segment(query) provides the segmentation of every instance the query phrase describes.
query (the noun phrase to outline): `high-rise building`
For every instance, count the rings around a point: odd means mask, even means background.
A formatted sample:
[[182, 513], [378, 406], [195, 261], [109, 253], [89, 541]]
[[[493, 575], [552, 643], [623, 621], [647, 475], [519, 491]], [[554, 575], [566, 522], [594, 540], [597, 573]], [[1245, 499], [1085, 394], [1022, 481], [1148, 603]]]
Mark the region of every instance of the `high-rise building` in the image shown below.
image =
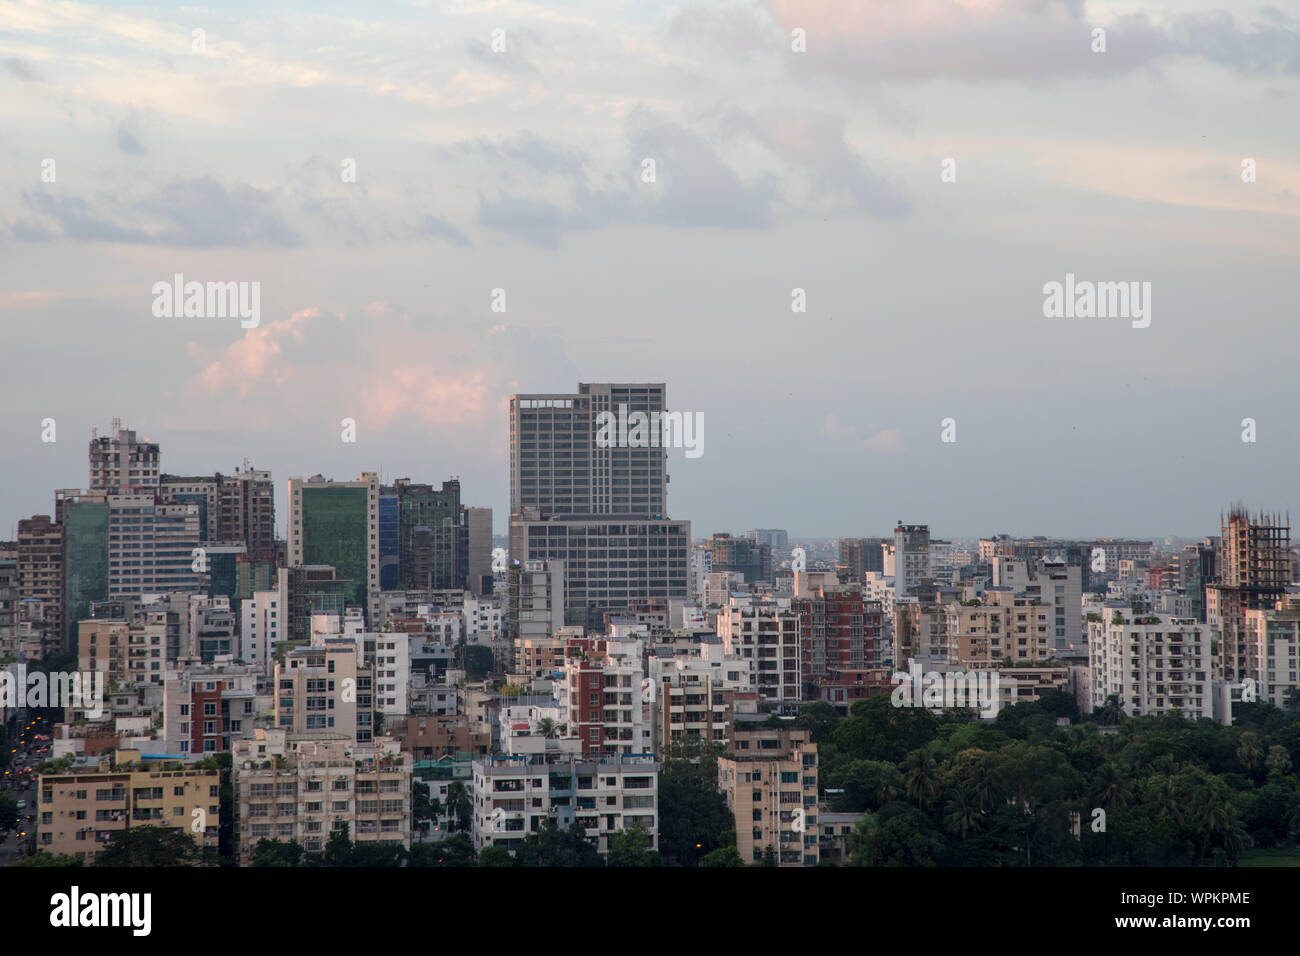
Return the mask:
[[653, 445], [621, 441], [596, 443], [601, 413], [625, 417], [634, 413], [657, 415], [665, 412], [666, 387], [662, 384], [579, 384], [577, 394], [514, 395], [510, 400], [511, 515], [533, 508], [542, 515], [666, 515], [666, 452], [656, 440]]
[[566, 625], [602, 628], [606, 612], [626, 609], [633, 602], [687, 597], [687, 555], [690, 544], [689, 522], [666, 519], [666, 452], [657, 440], [643, 445], [616, 434], [611, 441], [597, 441], [604, 413], [623, 421], [637, 412], [657, 421], [664, 414], [665, 386], [661, 384], [580, 384], [576, 394], [516, 395], [509, 400], [510, 438], [511, 513], [509, 548], [512, 561], [560, 559], [565, 562]]
[[1220, 545], [1216, 559], [1217, 582], [1210, 587], [1216, 594], [1207, 597], [1207, 607], [1216, 611], [1212, 618], [1207, 611], [1207, 621], [1220, 629], [1219, 665], [1223, 679], [1232, 682], [1259, 677], [1259, 663], [1252, 655], [1253, 644], [1248, 638], [1245, 626], [1245, 611], [1249, 609], [1272, 609], [1282, 600], [1292, 577], [1289, 518], [1262, 514], [1253, 518], [1244, 509], [1234, 508], [1221, 525]]
[[1175, 618], [1169, 615], [1135, 615], [1126, 603], [1106, 602], [1101, 621], [1089, 622], [1089, 660], [1093, 708], [1103, 707], [1109, 697], [1116, 696], [1123, 711], [1130, 716], [1159, 715], [1177, 710], [1188, 720], [1214, 717], [1212, 646], [1212, 628], [1195, 620]]
[[275, 665], [275, 727], [288, 733], [300, 735], [315, 732], [331, 732], [345, 736], [353, 743], [364, 744], [373, 742], [374, 689], [372, 668], [360, 666], [359, 640], [351, 637], [316, 636], [312, 645], [293, 649], [286, 654], [285, 663]]
[[290, 566], [331, 565], [339, 578], [346, 582], [343, 589], [346, 603], [364, 609], [368, 621], [377, 627], [379, 604], [379, 483], [376, 473], [363, 472], [356, 481], [335, 482], [318, 475], [309, 479], [291, 478], [288, 483], [288, 558]]
[[218, 473], [211, 476], [182, 476], [166, 474], [161, 476], [159, 494], [166, 503], [190, 503], [198, 506], [201, 540], [209, 544], [242, 544], [253, 560], [274, 559], [275, 543], [274, 494], [271, 472], [256, 471], [246, 467], [228, 475]]
[[894, 564], [895, 592], [899, 599], [906, 596], [910, 588], [920, 585], [926, 578], [930, 577], [930, 531], [927, 525], [904, 525], [900, 520], [894, 531]]
[[864, 579], [867, 572], [875, 572], [883, 574], [884, 570], [881, 538], [842, 538], [839, 542], [839, 550], [837, 568], [850, 581], [861, 583]]
[[89, 492], [120, 495], [155, 495], [159, 492], [160, 472], [160, 457], [159, 444], [137, 439], [135, 431], [122, 428], [120, 420], [115, 418], [112, 424], [112, 435], [102, 437], [93, 432], [89, 448]]
[[34, 602], [39, 605], [39, 621], [35, 629], [39, 632], [43, 649], [56, 651], [64, 648], [66, 636], [63, 623], [64, 601], [64, 529], [47, 515], [36, 515], [18, 522], [18, 576], [19, 598], [21, 602]]
[[469, 576], [469, 530], [466, 509], [462, 507], [460, 482], [454, 479], [443, 482], [441, 489], [435, 489], [432, 485], [413, 483], [408, 479], [398, 479], [394, 486], [398, 500], [399, 576], [402, 589], [466, 589]]
[[479, 598], [491, 593], [493, 578], [492, 563], [493, 517], [491, 508], [481, 507], [467, 507], [466, 511], [469, 553], [468, 564], [469, 587]]
[[801, 670], [806, 699], [817, 699], [820, 695], [817, 686], [835, 670], [858, 670], [881, 667], [883, 663], [883, 609], [875, 601], [869, 606], [864, 602], [861, 584], [840, 584], [835, 572], [816, 572], [798, 571], [794, 577], [794, 599], [790, 607], [800, 616]]
[[208, 573], [207, 558], [200, 552], [201, 544], [198, 506], [192, 503], [165, 504], [156, 494], [108, 495], [108, 590], [110, 599], [181, 590], [198, 590], [205, 587]]
[[64, 611], [62, 617], [67, 636], [66, 649], [75, 649], [77, 637], [77, 622], [90, 616], [91, 603], [108, 600], [109, 594], [109, 578], [108, 567], [110, 506], [104, 494], [87, 494], [75, 489], [56, 490], [56, 522], [64, 529]]
[[746, 538], [735, 538], [727, 533], [715, 533], [710, 539], [707, 546], [711, 553], [711, 570], [715, 572], [733, 572], [743, 575], [745, 583], [771, 583], [773, 576], [773, 552], [771, 546]]
[[723, 642], [724, 653], [754, 662], [755, 686], [760, 704], [765, 711], [795, 712], [802, 697], [800, 650], [800, 617], [790, 608], [788, 600], [768, 601], [733, 595], [717, 615], [716, 632]]
[[779, 866], [816, 866], [819, 861], [819, 830], [816, 824], [818, 785], [817, 746], [806, 729], [736, 726], [724, 755], [718, 759], [718, 785], [736, 822], [737, 850], [746, 863], [759, 863], [770, 850]]
[[766, 545], [770, 550], [776, 562], [787, 560], [790, 556], [789, 536], [787, 531], [783, 529], [755, 529], [747, 532], [746, 537], [760, 545]]

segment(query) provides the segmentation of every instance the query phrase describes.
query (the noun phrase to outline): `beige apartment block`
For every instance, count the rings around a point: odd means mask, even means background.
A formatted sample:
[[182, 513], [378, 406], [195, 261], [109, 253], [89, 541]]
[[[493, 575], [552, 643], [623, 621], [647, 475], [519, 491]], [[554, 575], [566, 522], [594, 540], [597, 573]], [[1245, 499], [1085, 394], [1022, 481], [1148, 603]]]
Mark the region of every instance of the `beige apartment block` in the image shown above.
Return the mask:
[[297, 735], [258, 729], [254, 738], [235, 742], [233, 749], [236, 844], [240, 863], [248, 866], [260, 839], [294, 841], [310, 852], [322, 852], [331, 832], [346, 827], [353, 842], [401, 845], [409, 850], [411, 839], [412, 762], [391, 738], [378, 738], [373, 746], [358, 746], [342, 734]]
[[726, 751], [718, 762], [719, 786], [735, 818], [738, 852], [745, 863], [759, 863], [770, 846], [780, 866], [816, 866], [820, 860], [817, 819], [818, 773], [817, 749], [807, 730], [763, 727], [743, 728], [736, 726]]
[[179, 760], [141, 763], [139, 750], [117, 750], [114, 755], [85, 759], [65, 773], [39, 775], [38, 791], [37, 847], [57, 855], [73, 855], [89, 865], [116, 835], [132, 827], [153, 826], [186, 832], [202, 847], [217, 849], [220, 810], [220, 774], [218, 770], [201, 770]]

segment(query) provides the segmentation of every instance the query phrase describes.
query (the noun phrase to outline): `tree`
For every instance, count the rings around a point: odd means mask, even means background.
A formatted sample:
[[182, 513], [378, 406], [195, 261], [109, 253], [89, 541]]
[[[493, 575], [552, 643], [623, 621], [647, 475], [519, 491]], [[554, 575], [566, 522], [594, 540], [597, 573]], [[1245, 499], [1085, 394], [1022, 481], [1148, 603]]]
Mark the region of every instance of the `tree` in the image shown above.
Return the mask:
[[478, 856], [478, 867], [511, 867], [515, 865], [513, 857], [508, 849], [503, 846], [495, 845], [486, 846]]
[[701, 858], [699, 866], [704, 867], [741, 867], [745, 865], [735, 845], [728, 845], [712, 851]]
[[15, 829], [19, 821], [21, 815], [15, 799], [9, 792], [0, 793], [0, 832], [5, 832]]
[[772, 845], [768, 844], [763, 850], [759, 865], [765, 867], [778, 867], [778, 862], [776, 854]]
[[473, 804], [463, 781], [454, 781], [447, 787], [447, 800], [446, 811], [449, 816], [449, 828], [453, 831], [467, 831], [471, 829], [473, 813]]
[[431, 788], [421, 780], [415, 779], [412, 785], [412, 821], [422, 834], [427, 833], [431, 825], [444, 811], [440, 801], [431, 796]]
[[17, 858], [12, 865], [16, 867], [83, 867], [83, 862], [80, 858], [67, 854], [56, 855], [44, 850], [39, 850], [34, 853]]
[[1263, 756], [1259, 738], [1254, 732], [1248, 731], [1242, 733], [1238, 744], [1237, 753], [1238, 760], [1248, 773], [1252, 773], [1259, 764]]
[[622, 831], [616, 831], [609, 834], [608, 839], [609, 848], [606, 862], [609, 867], [652, 867], [661, 865], [659, 853], [652, 848], [652, 839], [644, 824], [639, 821]]
[[298, 842], [261, 839], [254, 848], [252, 859], [252, 867], [275, 867], [280, 868], [301, 866], [303, 862], [304, 848]]
[[599, 852], [587, 839], [585, 830], [575, 822], [567, 829], [561, 829], [553, 818], [547, 818], [537, 832], [528, 834], [515, 851], [515, 865], [541, 867], [598, 867], [603, 865]]
[[113, 839], [95, 858], [94, 867], [137, 867], [160, 868], [204, 865], [213, 862], [205, 851], [183, 830], [166, 829], [154, 826], [141, 826], [119, 831]]
[[493, 654], [490, 648], [480, 645], [464, 643], [458, 648], [457, 657], [457, 664], [466, 671], [467, 679], [471, 681], [483, 680], [491, 673], [495, 663]]
[[438, 842], [414, 844], [409, 854], [408, 867], [473, 867], [476, 863], [476, 855], [472, 840], [467, 834], [458, 833]]
[[684, 866], [696, 866], [702, 857], [720, 847], [735, 843], [735, 824], [725, 799], [719, 791], [716, 750], [712, 745], [693, 740], [669, 746], [666, 751], [659, 783], [659, 849], [666, 863]]
[[548, 739], [554, 739], [558, 737], [558, 727], [555, 720], [549, 717], [539, 719], [536, 730], [538, 736]]

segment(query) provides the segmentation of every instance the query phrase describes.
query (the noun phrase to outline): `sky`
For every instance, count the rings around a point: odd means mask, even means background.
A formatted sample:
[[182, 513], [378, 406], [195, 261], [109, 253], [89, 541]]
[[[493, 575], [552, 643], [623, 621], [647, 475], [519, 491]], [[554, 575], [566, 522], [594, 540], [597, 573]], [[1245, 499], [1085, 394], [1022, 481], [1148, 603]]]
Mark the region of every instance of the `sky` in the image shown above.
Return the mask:
[[[703, 534], [778, 526], [807, 537], [890, 533], [896, 522], [928, 523], [936, 535], [1195, 536], [1217, 533], [1219, 512], [1234, 503], [1281, 512], [1293, 505], [1300, 454], [1295, 381], [1300, 230], [1300, 3], [1085, 3], [1080, 0], [767, 0], [670, 3], [614, 0], [167, 5], [0, 0], [0, 342], [5, 382], [0, 429], [0, 536], [26, 515], [52, 512], [53, 489], [85, 486], [87, 440], [116, 418], [160, 446], [167, 473], [229, 472], [245, 460], [274, 473], [281, 514], [287, 477], [461, 479], [465, 503], [492, 507], [501, 534], [508, 510], [508, 395], [574, 391], [578, 382], [667, 382], [669, 407], [704, 418], [703, 454], [670, 453], [669, 513]], [[1045, 316], [1045, 286], [1076, 280], [1149, 284], [1149, 319]], [[260, 318], [156, 316], [154, 284], [185, 281], [259, 283]]]

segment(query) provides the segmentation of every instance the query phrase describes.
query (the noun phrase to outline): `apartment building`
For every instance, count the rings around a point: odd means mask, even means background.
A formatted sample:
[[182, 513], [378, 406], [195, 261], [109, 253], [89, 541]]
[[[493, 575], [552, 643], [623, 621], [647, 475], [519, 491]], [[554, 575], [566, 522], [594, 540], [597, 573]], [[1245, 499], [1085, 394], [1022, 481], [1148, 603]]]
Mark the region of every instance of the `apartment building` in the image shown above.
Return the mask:
[[944, 606], [949, 649], [949, 663], [962, 668], [994, 667], [1009, 662], [1013, 664], [1037, 664], [1052, 659], [1052, 608], [1035, 598], [1018, 595], [1010, 588], [990, 587], [979, 604], [951, 603]]
[[[904, 525], [900, 519], [894, 531], [892, 575], [895, 579], [896, 596], [906, 596], [909, 589], [922, 583], [931, 574], [929, 526], [923, 525]], [[892, 569], [885, 567], [887, 575]]]
[[298, 842], [309, 853], [322, 852], [331, 833], [345, 827], [352, 841], [411, 847], [412, 763], [391, 738], [377, 738], [372, 746], [357, 746], [345, 734], [299, 734], [259, 730], [254, 738], [236, 742], [232, 761], [236, 804], [235, 832], [239, 863], [249, 865], [260, 839]]
[[100, 436], [94, 431], [89, 446], [89, 492], [113, 495], [146, 494], [151, 500], [158, 493], [160, 478], [160, 451], [159, 444], [137, 439], [135, 431], [122, 428], [120, 420], [114, 418], [110, 435]]
[[1213, 664], [1211, 654], [1212, 628], [1189, 618], [1181, 619], [1166, 615], [1135, 615], [1128, 606], [1114, 602], [1106, 604], [1102, 620], [1089, 622], [1089, 662], [1093, 708], [1102, 707], [1110, 696], [1117, 696], [1124, 712], [1131, 716], [1157, 715], [1178, 710], [1188, 719], [1213, 718]]
[[1246, 659], [1249, 663], [1248, 677], [1256, 681], [1257, 699], [1285, 709], [1291, 706], [1291, 695], [1300, 685], [1300, 604], [1288, 600], [1272, 610], [1248, 609], [1244, 611], [1244, 624]]
[[651, 754], [625, 754], [597, 759], [577, 759], [561, 756], [548, 763], [536, 756], [489, 756], [473, 762], [473, 838], [478, 851], [493, 845], [516, 849], [529, 833], [537, 832], [546, 820], [553, 819], [562, 830], [576, 823], [603, 856], [609, 852], [609, 836], [640, 823], [649, 835], [653, 849], [658, 849], [658, 786], [659, 764]]
[[652, 750], [661, 755], [666, 745], [694, 740], [721, 744], [726, 741], [737, 710], [750, 714], [757, 710], [757, 695], [754, 689], [755, 660], [741, 657], [726, 657], [720, 637], [709, 635], [698, 640], [667, 642], [653, 645], [648, 661], [648, 683], [643, 694], [649, 700]]
[[163, 740], [166, 754], [203, 755], [231, 751], [232, 741], [251, 734], [258, 715], [258, 696], [266, 679], [256, 667], [237, 664], [227, 657], [209, 665], [192, 659], [166, 671], [163, 704]]
[[561, 721], [568, 729], [568, 734], [582, 740], [582, 755], [589, 757], [648, 753], [650, 749], [650, 730], [646, 723], [641, 691], [644, 675], [641, 643], [637, 640], [571, 638], [566, 645], [566, 656], [561, 673], [554, 686], [554, 696], [560, 707]]
[[818, 683], [827, 677], [831, 668], [860, 669], [880, 667], [883, 662], [883, 608], [877, 603], [868, 604], [863, 600], [862, 586], [856, 583], [840, 584], [836, 573], [799, 571], [794, 573], [794, 598], [790, 607], [800, 617], [801, 669], [807, 698], [816, 698]]
[[36, 834], [38, 848], [56, 855], [68, 854], [90, 865], [114, 836], [134, 826], [152, 826], [185, 832], [206, 848], [216, 851], [220, 818], [220, 772], [216, 769], [198, 769], [192, 764], [177, 760], [144, 761], [139, 751], [122, 749], [111, 755], [83, 759], [68, 772], [38, 776], [39, 805]]
[[759, 863], [770, 847], [780, 866], [816, 866], [819, 861], [819, 833], [817, 817], [818, 783], [817, 747], [805, 728], [734, 727], [727, 751], [718, 761], [719, 787], [736, 822], [737, 850], [746, 863]]
[[992, 562], [992, 578], [994, 587], [1008, 587], [1016, 592], [1035, 597], [1051, 609], [1052, 649], [1061, 650], [1081, 644], [1083, 640], [1081, 608], [1082, 586], [1082, 567], [1051, 559], [1019, 559], [995, 555]]
[[408, 698], [411, 673], [411, 639], [407, 634], [398, 632], [386, 632], [366, 636], [367, 640], [373, 637], [375, 650], [373, 659], [374, 677], [374, 709], [378, 712], [390, 716], [401, 716], [410, 713]]
[[718, 636], [722, 639], [725, 654], [753, 661], [755, 672], [755, 686], [761, 706], [766, 710], [792, 713], [802, 699], [800, 620], [799, 615], [791, 609], [789, 599], [766, 600], [734, 595], [719, 613], [716, 626]]
[[374, 690], [372, 668], [361, 666], [359, 642], [354, 638], [316, 636], [312, 645], [293, 649], [286, 654], [284, 664], [277, 664], [274, 673], [275, 689], [274, 722], [276, 729], [299, 736], [314, 732], [333, 732], [343, 735], [357, 744], [369, 744], [373, 739]]
[[43, 645], [54, 651], [63, 647], [65, 633], [63, 617], [64, 589], [64, 529], [47, 515], [36, 515], [31, 518], [18, 521], [17, 546], [18, 598], [23, 602], [35, 602], [40, 605], [38, 635]]

